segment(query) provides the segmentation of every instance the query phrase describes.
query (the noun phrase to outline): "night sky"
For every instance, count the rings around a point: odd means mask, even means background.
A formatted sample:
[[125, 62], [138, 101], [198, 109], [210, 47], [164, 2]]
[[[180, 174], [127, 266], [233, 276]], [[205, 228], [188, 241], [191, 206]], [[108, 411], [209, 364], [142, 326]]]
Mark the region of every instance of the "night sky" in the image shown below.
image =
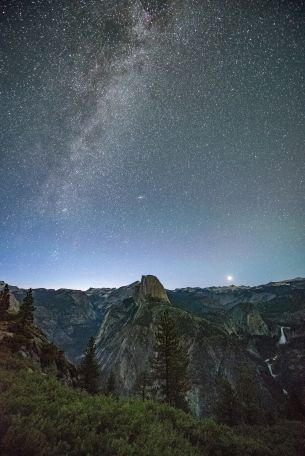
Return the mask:
[[188, 0], [166, 1], [114, 0], [31, 0], [17, 1], [1, 0], [0, 5], [0, 83], [1, 87], [0, 136], [0, 279], [19, 286], [87, 288], [128, 284], [149, 273], [157, 275], [166, 287], [225, 285], [230, 282], [237, 284], [257, 284], [305, 275], [305, 66], [304, 1]]

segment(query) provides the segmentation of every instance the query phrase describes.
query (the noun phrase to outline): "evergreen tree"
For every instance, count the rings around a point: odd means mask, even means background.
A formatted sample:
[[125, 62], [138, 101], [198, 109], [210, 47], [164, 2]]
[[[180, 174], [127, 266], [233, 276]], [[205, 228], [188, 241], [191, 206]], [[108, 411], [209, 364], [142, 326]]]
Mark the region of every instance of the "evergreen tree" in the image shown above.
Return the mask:
[[107, 381], [106, 388], [106, 394], [109, 395], [113, 395], [115, 392], [116, 385], [114, 372], [112, 371], [111, 371]]
[[146, 371], [142, 371], [138, 376], [136, 382], [136, 388], [138, 393], [143, 401], [147, 399], [151, 385], [151, 378], [148, 372]]
[[289, 395], [289, 396], [286, 400], [284, 412], [285, 412], [285, 417], [286, 417], [291, 420], [304, 420], [305, 414], [304, 400], [305, 398], [305, 390], [304, 388], [304, 392], [299, 391], [299, 395], [296, 390], [292, 390]]
[[263, 411], [261, 407], [260, 408], [259, 397], [255, 377], [249, 369], [245, 368], [240, 371], [240, 376], [237, 383], [237, 389], [239, 397], [241, 414], [241, 419], [243, 423], [251, 425], [256, 424], [261, 424], [263, 418]]
[[183, 409], [187, 409], [187, 404], [185, 399], [185, 395], [188, 389], [187, 373], [188, 361], [188, 357], [185, 348], [181, 342], [177, 332], [176, 325], [168, 310], [161, 316], [156, 334], [156, 342], [154, 352], [155, 353], [152, 365], [153, 376], [157, 383], [157, 395], [163, 400], [169, 404]]
[[95, 338], [91, 337], [87, 346], [86, 350], [85, 355], [80, 365], [78, 370], [80, 387], [88, 391], [89, 393], [94, 394], [98, 391], [98, 386], [100, 374], [99, 373], [99, 368], [95, 353], [95, 344], [94, 339]]
[[237, 396], [235, 392], [232, 388], [228, 380], [224, 378], [219, 378], [217, 387], [218, 386], [217, 390], [218, 396], [215, 404], [214, 411], [215, 416], [217, 420], [221, 423], [231, 426], [237, 425], [240, 420], [240, 407], [239, 402]]
[[32, 324], [34, 319], [34, 310], [35, 310], [33, 297], [32, 293], [32, 289], [30, 288], [27, 292], [22, 304], [21, 304], [19, 313], [19, 317], [20, 321], [24, 327], [27, 324]]
[[3, 289], [0, 294], [0, 320], [4, 320], [7, 316], [7, 314], [9, 307], [10, 301], [9, 288], [7, 284], [6, 283]]

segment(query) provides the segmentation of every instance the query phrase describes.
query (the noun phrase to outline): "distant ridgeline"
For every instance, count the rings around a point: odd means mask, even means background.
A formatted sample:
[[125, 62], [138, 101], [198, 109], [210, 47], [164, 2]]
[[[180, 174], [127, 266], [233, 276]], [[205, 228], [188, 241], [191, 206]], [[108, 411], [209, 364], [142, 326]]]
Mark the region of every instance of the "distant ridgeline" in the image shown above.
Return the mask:
[[[243, 393], [240, 389], [242, 370], [255, 386], [258, 406], [264, 410], [265, 416], [274, 419], [285, 414], [299, 418], [305, 415], [305, 279], [300, 278], [253, 287], [237, 286], [201, 288], [188, 288], [166, 291], [156, 277], [149, 275], [142, 277], [141, 281], [116, 289], [105, 288], [97, 289], [91, 288], [85, 292], [65, 289], [55, 290], [37, 289], [32, 291], [35, 304], [34, 320], [52, 342], [64, 350], [70, 360], [77, 364], [81, 361], [90, 337], [95, 338], [95, 352], [100, 371], [100, 389], [104, 388], [113, 376], [115, 380], [113, 389], [116, 395], [131, 397], [139, 394], [139, 379], [143, 378], [143, 373], [150, 373], [159, 321], [166, 310], [169, 314], [189, 359], [187, 369], [188, 385], [185, 397], [189, 408], [194, 415], [200, 417], [216, 416], [215, 405], [225, 395], [228, 388], [237, 401], [243, 402]], [[10, 313], [18, 311], [26, 294], [25, 290], [10, 285]], [[154, 384], [147, 388], [147, 398], [154, 398]], [[7, 330], [2, 324], [0, 335]], [[0, 281], [0, 290], [5, 284]]]

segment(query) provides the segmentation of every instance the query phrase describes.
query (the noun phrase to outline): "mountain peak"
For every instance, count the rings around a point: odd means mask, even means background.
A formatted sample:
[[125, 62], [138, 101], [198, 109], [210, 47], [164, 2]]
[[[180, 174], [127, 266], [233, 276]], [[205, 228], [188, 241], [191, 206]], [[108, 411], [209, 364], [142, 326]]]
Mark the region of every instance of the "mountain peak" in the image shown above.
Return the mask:
[[153, 275], [143, 275], [140, 283], [138, 291], [137, 296], [139, 300], [144, 300], [150, 297], [168, 303], [170, 303], [169, 299], [165, 290], [163, 286], [157, 277]]

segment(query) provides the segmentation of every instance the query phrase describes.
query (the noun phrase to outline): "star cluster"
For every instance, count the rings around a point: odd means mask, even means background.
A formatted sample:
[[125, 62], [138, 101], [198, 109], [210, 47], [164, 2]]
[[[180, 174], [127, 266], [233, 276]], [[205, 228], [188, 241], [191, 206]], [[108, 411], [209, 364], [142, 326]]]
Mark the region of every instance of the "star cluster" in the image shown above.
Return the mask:
[[305, 211], [304, 44], [303, 29], [304, 3], [292, 1], [251, 2], [222, 0], [161, 1], [117, 0], [40, 0], [22, 1], [4, 0], [0, 6], [1, 49], [0, 58], [1, 103], [0, 182], [0, 279], [24, 286], [72, 287], [115, 286], [137, 280], [141, 274], [156, 273], [167, 287], [223, 285], [231, 275], [237, 283], [256, 284], [305, 274]]

